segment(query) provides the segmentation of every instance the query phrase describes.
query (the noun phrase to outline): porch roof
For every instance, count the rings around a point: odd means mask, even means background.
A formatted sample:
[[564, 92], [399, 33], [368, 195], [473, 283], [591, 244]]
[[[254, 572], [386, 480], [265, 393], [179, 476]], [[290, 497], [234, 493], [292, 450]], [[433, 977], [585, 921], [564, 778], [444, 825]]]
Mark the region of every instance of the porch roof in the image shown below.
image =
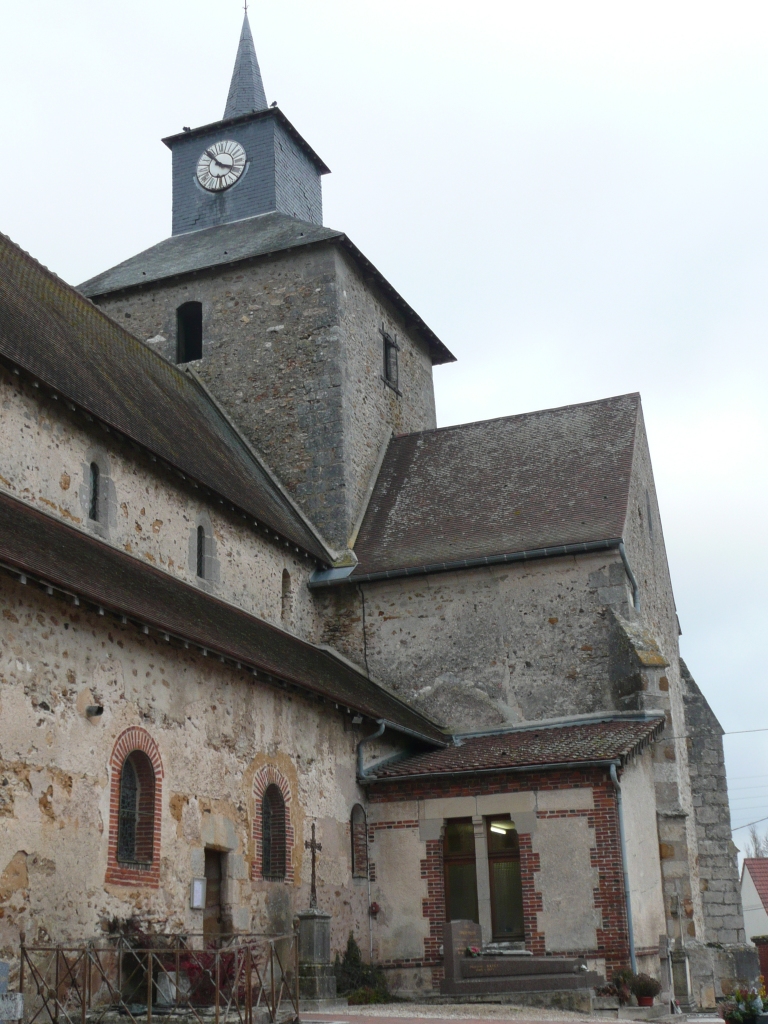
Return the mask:
[[497, 772], [515, 770], [618, 762], [623, 765], [658, 738], [665, 725], [663, 712], [637, 712], [630, 715], [619, 713], [596, 720], [557, 724], [531, 723], [503, 731], [454, 737], [455, 745], [380, 765], [370, 770], [368, 776], [370, 782], [377, 783], [421, 777]]

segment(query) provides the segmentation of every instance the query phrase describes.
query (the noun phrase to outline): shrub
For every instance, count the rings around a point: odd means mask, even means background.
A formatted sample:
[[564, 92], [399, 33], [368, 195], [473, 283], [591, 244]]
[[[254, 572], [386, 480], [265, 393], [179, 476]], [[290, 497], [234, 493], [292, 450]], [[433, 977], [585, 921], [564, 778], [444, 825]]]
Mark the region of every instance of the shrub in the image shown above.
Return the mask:
[[631, 992], [637, 997], [656, 997], [660, 992], [662, 987], [660, 982], [656, 979], [644, 973], [641, 973], [634, 976], [629, 985]]
[[611, 981], [612, 986], [613, 986], [621, 1004], [626, 1006], [630, 1001], [632, 992], [631, 988], [631, 984], [635, 977], [633, 973], [630, 969], [621, 969], [614, 972]]
[[376, 965], [363, 962], [360, 949], [355, 940], [351, 931], [343, 958], [336, 954], [334, 966], [338, 995], [350, 995], [351, 1005], [386, 1001], [390, 999], [386, 978], [382, 969]]

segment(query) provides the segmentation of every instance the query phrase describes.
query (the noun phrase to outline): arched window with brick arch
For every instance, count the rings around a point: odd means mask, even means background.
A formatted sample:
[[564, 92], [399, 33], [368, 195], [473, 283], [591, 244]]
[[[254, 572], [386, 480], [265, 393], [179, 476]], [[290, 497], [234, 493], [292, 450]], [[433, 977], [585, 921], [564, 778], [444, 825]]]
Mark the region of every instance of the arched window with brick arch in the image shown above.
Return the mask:
[[350, 819], [351, 841], [352, 873], [353, 877], [367, 877], [368, 871], [367, 826], [365, 811], [361, 804], [356, 804], [352, 810]]
[[115, 743], [110, 763], [111, 782], [109, 843], [106, 881], [122, 885], [158, 886], [160, 856], [162, 763], [156, 743], [146, 731], [136, 726], [124, 731]]
[[292, 883], [294, 877], [293, 858], [294, 833], [291, 818], [291, 795], [287, 780], [273, 765], [263, 767], [257, 774], [254, 783], [254, 823], [253, 827], [254, 857], [252, 868], [252, 878]]
[[143, 751], [137, 750], [131, 753], [123, 763], [120, 782], [120, 797], [118, 819], [118, 839], [117, 860], [121, 863], [147, 866], [152, 863], [154, 852], [154, 823], [155, 777], [151, 761]]
[[285, 804], [279, 786], [272, 784], [267, 787], [262, 800], [262, 877], [272, 879], [284, 879], [286, 863], [285, 834]]

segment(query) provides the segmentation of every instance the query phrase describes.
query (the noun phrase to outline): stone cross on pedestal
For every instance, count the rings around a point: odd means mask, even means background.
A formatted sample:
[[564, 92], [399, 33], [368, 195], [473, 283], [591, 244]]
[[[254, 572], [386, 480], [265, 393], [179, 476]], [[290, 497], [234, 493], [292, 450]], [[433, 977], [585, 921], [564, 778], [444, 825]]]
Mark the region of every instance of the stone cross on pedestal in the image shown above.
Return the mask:
[[314, 822], [311, 827], [311, 840], [305, 841], [305, 848], [311, 851], [311, 876], [310, 909], [317, 909], [316, 872], [316, 854], [322, 851], [322, 845], [316, 841], [315, 828]]

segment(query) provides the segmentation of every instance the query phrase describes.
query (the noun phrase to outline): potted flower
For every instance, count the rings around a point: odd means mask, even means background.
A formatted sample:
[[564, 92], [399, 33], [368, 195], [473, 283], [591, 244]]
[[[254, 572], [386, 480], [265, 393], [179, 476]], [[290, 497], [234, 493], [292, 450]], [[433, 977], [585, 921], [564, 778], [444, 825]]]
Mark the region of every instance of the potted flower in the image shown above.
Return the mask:
[[639, 973], [632, 978], [630, 985], [631, 992], [635, 995], [639, 1006], [652, 1006], [654, 999], [661, 991], [661, 983], [656, 979], [644, 973]]
[[723, 1003], [718, 1006], [720, 1016], [730, 1024], [753, 1024], [763, 1012], [764, 1006], [765, 988], [758, 989], [737, 986]]

